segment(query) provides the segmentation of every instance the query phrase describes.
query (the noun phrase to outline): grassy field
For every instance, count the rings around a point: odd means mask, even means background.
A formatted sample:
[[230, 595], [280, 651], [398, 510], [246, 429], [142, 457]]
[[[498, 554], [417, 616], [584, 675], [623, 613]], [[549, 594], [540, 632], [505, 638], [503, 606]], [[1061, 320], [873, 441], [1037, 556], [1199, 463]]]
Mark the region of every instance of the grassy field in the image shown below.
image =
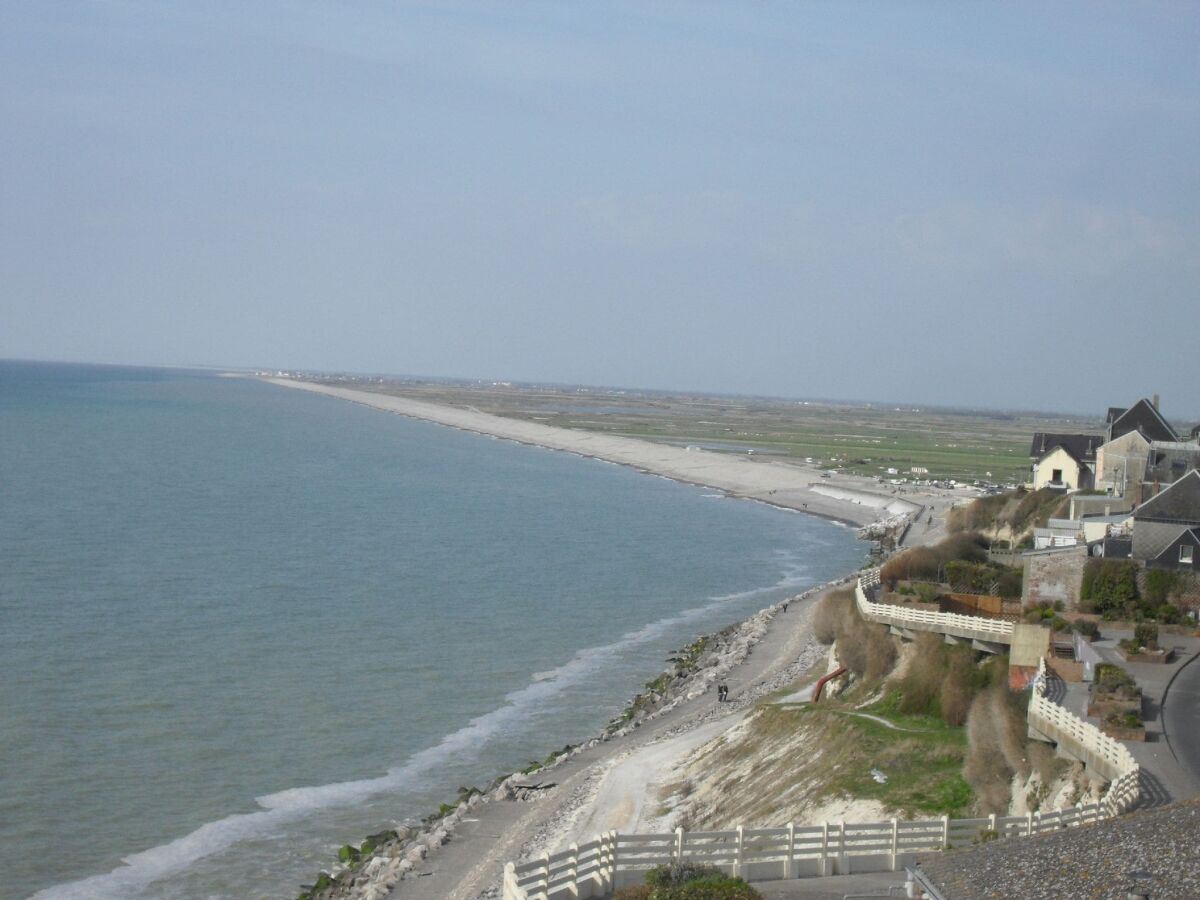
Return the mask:
[[832, 468], [849, 473], [887, 478], [910, 477], [912, 467], [928, 469], [928, 478], [1013, 483], [1026, 481], [1029, 469], [1028, 451], [1033, 431], [1099, 430], [1100, 421], [1032, 413], [959, 410], [758, 398], [723, 397], [571, 387], [363, 379], [323, 378], [337, 384], [355, 380], [360, 388], [483, 411], [507, 417], [731, 453], [755, 453]]

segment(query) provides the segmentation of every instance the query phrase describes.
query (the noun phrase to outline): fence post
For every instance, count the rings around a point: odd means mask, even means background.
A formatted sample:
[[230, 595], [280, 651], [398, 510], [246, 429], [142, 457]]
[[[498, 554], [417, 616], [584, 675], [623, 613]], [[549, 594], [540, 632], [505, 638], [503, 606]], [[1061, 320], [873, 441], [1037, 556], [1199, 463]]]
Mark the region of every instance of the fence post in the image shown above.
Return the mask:
[[821, 852], [821, 876], [829, 876], [828, 867], [828, 838], [829, 824], [826, 820], [822, 825]]
[[733, 875], [740, 877], [743, 873], [744, 849], [744, 826], [740, 825], [737, 828], [737, 837], [736, 860]]
[[1032, 812], [1027, 812], [1026, 833], [1026, 837], [1032, 836], [1033, 832], [1033, 828], [1034, 816]]
[[609, 831], [610, 839], [610, 848], [609, 887], [610, 891], [616, 889], [616, 877], [618, 873], [619, 863], [618, 840], [619, 835], [616, 830]]
[[550, 881], [550, 858], [549, 853], [543, 853], [541, 857], [541, 875], [540, 890], [547, 893]]
[[1043, 830], [1042, 823], [1042, 813], [1040, 810], [1035, 813], [1036, 825], [1036, 829], [1034, 833], [1040, 834]]
[[785, 861], [784, 874], [784, 879], [790, 879], [794, 877], [795, 833], [795, 823], [790, 821], [787, 827], [788, 832], [787, 856]]
[[517, 900], [519, 895], [516, 883], [515, 864], [511, 861], [505, 864], [503, 883], [503, 900]]
[[949, 816], [945, 814], [942, 818], [942, 845], [941, 849], [948, 849], [950, 845], [949, 824]]
[[845, 835], [846, 825], [844, 820], [840, 820], [838, 830], [839, 843], [838, 864], [838, 874], [849, 874], [850, 870], [849, 858], [847, 854]]
[[684, 828], [678, 826], [675, 832], [675, 839], [673, 851], [674, 860], [678, 863], [683, 861]]
[[579, 898], [578, 867], [578, 845], [573, 842], [569, 846], [570, 857], [569, 858], [569, 876], [570, 880], [567, 886], [570, 896], [574, 898]]
[[[996, 821], [997, 817], [996, 814], [991, 814], [989, 817], [989, 823], [988, 827], [990, 832], [996, 835]], [[997, 837], [999, 836], [997, 833]]]
[[890, 862], [892, 871], [897, 871], [898, 839], [898, 820], [894, 817], [891, 821], [891, 841]]

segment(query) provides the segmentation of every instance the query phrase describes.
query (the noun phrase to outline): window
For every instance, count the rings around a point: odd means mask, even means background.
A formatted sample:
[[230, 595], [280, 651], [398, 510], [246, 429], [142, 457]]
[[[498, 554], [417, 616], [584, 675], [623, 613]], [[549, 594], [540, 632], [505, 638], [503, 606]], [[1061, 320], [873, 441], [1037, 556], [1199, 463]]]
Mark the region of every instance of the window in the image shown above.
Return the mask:
[[1180, 563], [1189, 565], [1193, 564], [1194, 556], [1194, 547], [1189, 545], [1184, 545], [1180, 547], [1179, 560]]
[[1051, 479], [1053, 483], [1060, 483], [1062, 480], [1062, 469], [1053, 469], [1052, 472], [1052, 479]]

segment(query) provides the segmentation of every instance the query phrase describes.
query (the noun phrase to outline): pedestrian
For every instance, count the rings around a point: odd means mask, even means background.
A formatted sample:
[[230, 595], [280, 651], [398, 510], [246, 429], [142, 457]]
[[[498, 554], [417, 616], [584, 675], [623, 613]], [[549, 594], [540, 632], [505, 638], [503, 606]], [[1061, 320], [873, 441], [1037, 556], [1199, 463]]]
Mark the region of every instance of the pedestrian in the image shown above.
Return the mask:
[[784, 601], [782, 605], [782, 612], [786, 613], [788, 609], [788, 605], [789, 601]]

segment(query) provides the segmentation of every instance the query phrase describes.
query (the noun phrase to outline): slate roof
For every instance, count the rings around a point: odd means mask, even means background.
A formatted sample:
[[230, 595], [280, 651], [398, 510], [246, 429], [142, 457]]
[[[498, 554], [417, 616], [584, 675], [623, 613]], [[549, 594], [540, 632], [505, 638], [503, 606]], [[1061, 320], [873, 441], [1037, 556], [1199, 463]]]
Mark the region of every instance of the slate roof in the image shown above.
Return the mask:
[[1195, 852], [1196, 837], [1200, 830], [1200, 804], [1193, 800], [1133, 813], [1113, 820], [1032, 837], [990, 841], [971, 848], [919, 855], [919, 868], [943, 896], [953, 900], [998, 900], [1055, 898], [1059, 900], [1093, 900], [1097, 898], [1122, 898], [1131, 892], [1158, 898], [1200, 897], [1200, 853]]
[[1033, 435], [1030, 456], [1035, 459], [1040, 459], [1057, 447], [1061, 447], [1079, 462], [1090, 463], [1095, 462], [1096, 450], [1105, 442], [1101, 436], [1084, 434], [1066, 434], [1037, 432]]
[[1180, 533], [1153, 561], [1174, 564], [1178, 562], [1178, 549], [1182, 538], [1190, 538], [1190, 543], [1200, 549], [1200, 528], [1183, 528]]
[[1200, 471], [1193, 469], [1184, 476], [1162, 490], [1159, 494], [1140, 505], [1134, 512], [1135, 521], [1139, 519], [1186, 523], [1200, 523]]
[[1107, 413], [1106, 424], [1110, 424], [1117, 419], [1127, 411], [1127, 408], [1113, 407], [1109, 407]]
[[[1108, 425], [1108, 439], [1112, 440], [1135, 430], [1139, 431], [1149, 440], [1178, 441], [1179, 437], [1149, 400], [1143, 398], [1133, 406], [1110, 419]], [[1110, 408], [1109, 414], [1110, 418], [1118, 408]]]

